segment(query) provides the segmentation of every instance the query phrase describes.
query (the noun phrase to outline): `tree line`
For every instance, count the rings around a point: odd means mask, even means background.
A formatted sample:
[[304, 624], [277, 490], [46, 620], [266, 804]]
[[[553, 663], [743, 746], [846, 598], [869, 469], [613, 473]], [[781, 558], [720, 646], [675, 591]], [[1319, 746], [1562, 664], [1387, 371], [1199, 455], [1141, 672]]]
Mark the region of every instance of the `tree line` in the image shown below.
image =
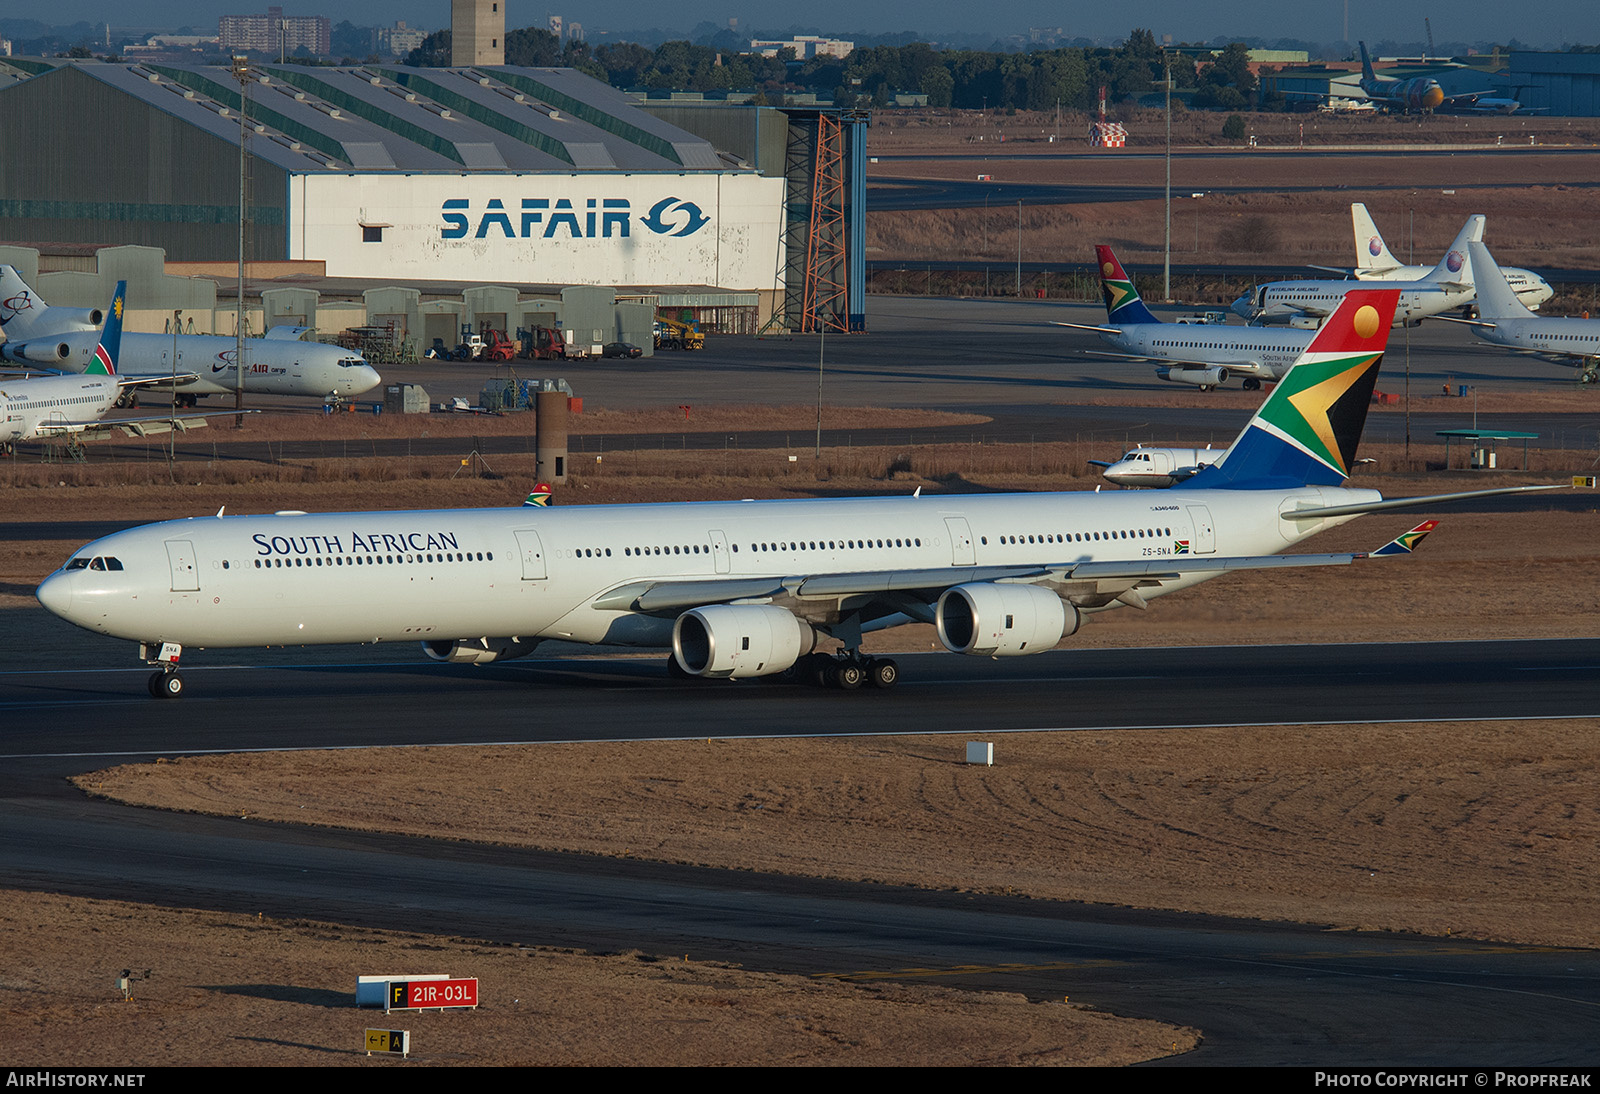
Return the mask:
[[[1103, 85], [1112, 103], [1129, 101], [1160, 90], [1169, 64], [1175, 89], [1194, 107], [1232, 110], [1275, 105], [1262, 101], [1244, 43], [1236, 42], [1201, 60], [1191, 52], [1163, 51], [1149, 30], [1137, 29], [1117, 48], [1047, 48], [1027, 53], [937, 49], [922, 42], [857, 48], [847, 58], [817, 57], [798, 60], [788, 48], [771, 58], [755, 53], [735, 53], [685, 41], [670, 41], [653, 49], [634, 43], [610, 43], [591, 48], [587, 42], [562, 41], [542, 27], [507, 32], [504, 57], [508, 65], [573, 67], [619, 88], [700, 92], [755, 91], [767, 101], [780, 101], [784, 93], [811, 92], [842, 106], [888, 106], [896, 93], [925, 94], [929, 106], [998, 110], [1092, 109]], [[406, 60], [407, 65], [449, 66], [450, 31], [432, 33]]]

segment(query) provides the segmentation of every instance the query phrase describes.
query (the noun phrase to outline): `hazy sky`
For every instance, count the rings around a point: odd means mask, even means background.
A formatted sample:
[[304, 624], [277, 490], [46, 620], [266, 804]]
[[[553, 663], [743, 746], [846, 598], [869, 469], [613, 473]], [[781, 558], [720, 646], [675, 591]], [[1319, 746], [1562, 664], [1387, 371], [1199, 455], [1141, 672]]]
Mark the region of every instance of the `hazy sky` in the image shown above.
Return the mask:
[[[549, 13], [562, 14], [593, 30], [659, 27], [689, 30], [702, 20], [722, 25], [735, 16], [743, 29], [809, 24], [829, 34], [915, 30], [934, 36], [947, 29], [1004, 36], [1035, 27], [1061, 27], [1069, 36], [1110, 37], [1140, 26], [1178, 40], [1207, 40], [1220, 34], [1335, 42], [1345, 39], [1345, 14], [1348, 9], [1349, 39], [1419, 41], [1425, 39], [1424, 16], [1431, 16], [1435, 41], [1518, 41], [1548, 47], [1600, 41], [1592, 3], [1575, 0], [1536, 0], [1526, 6], [1504, 0], [1460, 0], [1440, 5], [1398, 4], [1383, 0], [1209, 0], [1124, 0], [1117, 4], [1039, 0], [1003, 0], [975, 9], [969, 0], [926, 0], [912, 5], [900, 0], [809, 0], [804, 5], [778, 0], [680, 0], [668, 5], [655, 0], [507, 0], [508, 28], [542, 24]], [[111, 20], [114, 26], [215, 26], [218, 15], [264, 12], [268, 4], [257, 0], [58, 0], [46, 6], [15, 5], [9, 14], [24, 16], [39, 10], [50, 23]], [[335, 22], [346, 18], [358, 24], [386, 24], [398, 19], [432, 30], [448, 25], [449, 0], [280, 0], [287, 14], [325, 14]]]

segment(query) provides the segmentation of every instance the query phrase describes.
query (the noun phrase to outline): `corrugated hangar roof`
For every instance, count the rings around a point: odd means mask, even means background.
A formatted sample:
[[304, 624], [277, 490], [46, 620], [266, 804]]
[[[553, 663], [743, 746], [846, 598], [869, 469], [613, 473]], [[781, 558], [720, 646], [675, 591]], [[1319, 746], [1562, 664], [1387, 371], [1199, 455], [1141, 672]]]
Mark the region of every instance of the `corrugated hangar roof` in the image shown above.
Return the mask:
[[[571, 69], [511, 67], [417, 68], [383, 65], [340, 68], [252, 64], [249, 109], [252, 155], [292, 172], [452, 172], [722, 171], [746, 169], [736, 161], [718, 154], [708, 142], [644, 112], [608, 85]], [[75, 69], [231, 143], [238, 143], [238, 83], [227, 68], [140, 63], [78, 65]]]

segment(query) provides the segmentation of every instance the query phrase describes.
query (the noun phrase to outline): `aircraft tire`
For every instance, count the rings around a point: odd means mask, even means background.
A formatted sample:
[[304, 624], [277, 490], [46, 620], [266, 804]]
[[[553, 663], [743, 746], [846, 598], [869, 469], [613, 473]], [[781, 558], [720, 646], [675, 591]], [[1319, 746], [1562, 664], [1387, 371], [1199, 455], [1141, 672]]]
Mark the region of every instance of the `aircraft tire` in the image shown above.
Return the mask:
[[151, 674], [147, 684], [150, 694], [154, 697], [160, 699], [170, 699], [182, 697], [185, 685], [180, 673], [161, 670]]
[[874, 659], [869, 663], [867, 671], [868, 681], [872, 687], [879, 689], [885, 689], [893, 687], [898, 682], [898, 664], [891, 659]]
[[837, 689], [850, 691], [859, 689], [865, 680], [866, 672], [860, 664], [853, 660], [845, 660], [830, 668], [830, 681]]

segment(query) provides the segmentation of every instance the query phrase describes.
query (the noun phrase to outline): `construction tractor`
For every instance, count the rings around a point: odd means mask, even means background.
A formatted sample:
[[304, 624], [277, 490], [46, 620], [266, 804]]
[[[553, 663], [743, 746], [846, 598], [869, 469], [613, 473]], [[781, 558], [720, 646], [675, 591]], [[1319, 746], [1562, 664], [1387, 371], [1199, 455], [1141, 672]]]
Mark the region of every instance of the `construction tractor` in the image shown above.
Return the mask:
[[705, 344], [705, 337], [695, 324], [685, 323], [660, 316], [656, 321], [654, 329], [654, 340], [656, 349], [680, 349], [685, 351], [703, 349]]

